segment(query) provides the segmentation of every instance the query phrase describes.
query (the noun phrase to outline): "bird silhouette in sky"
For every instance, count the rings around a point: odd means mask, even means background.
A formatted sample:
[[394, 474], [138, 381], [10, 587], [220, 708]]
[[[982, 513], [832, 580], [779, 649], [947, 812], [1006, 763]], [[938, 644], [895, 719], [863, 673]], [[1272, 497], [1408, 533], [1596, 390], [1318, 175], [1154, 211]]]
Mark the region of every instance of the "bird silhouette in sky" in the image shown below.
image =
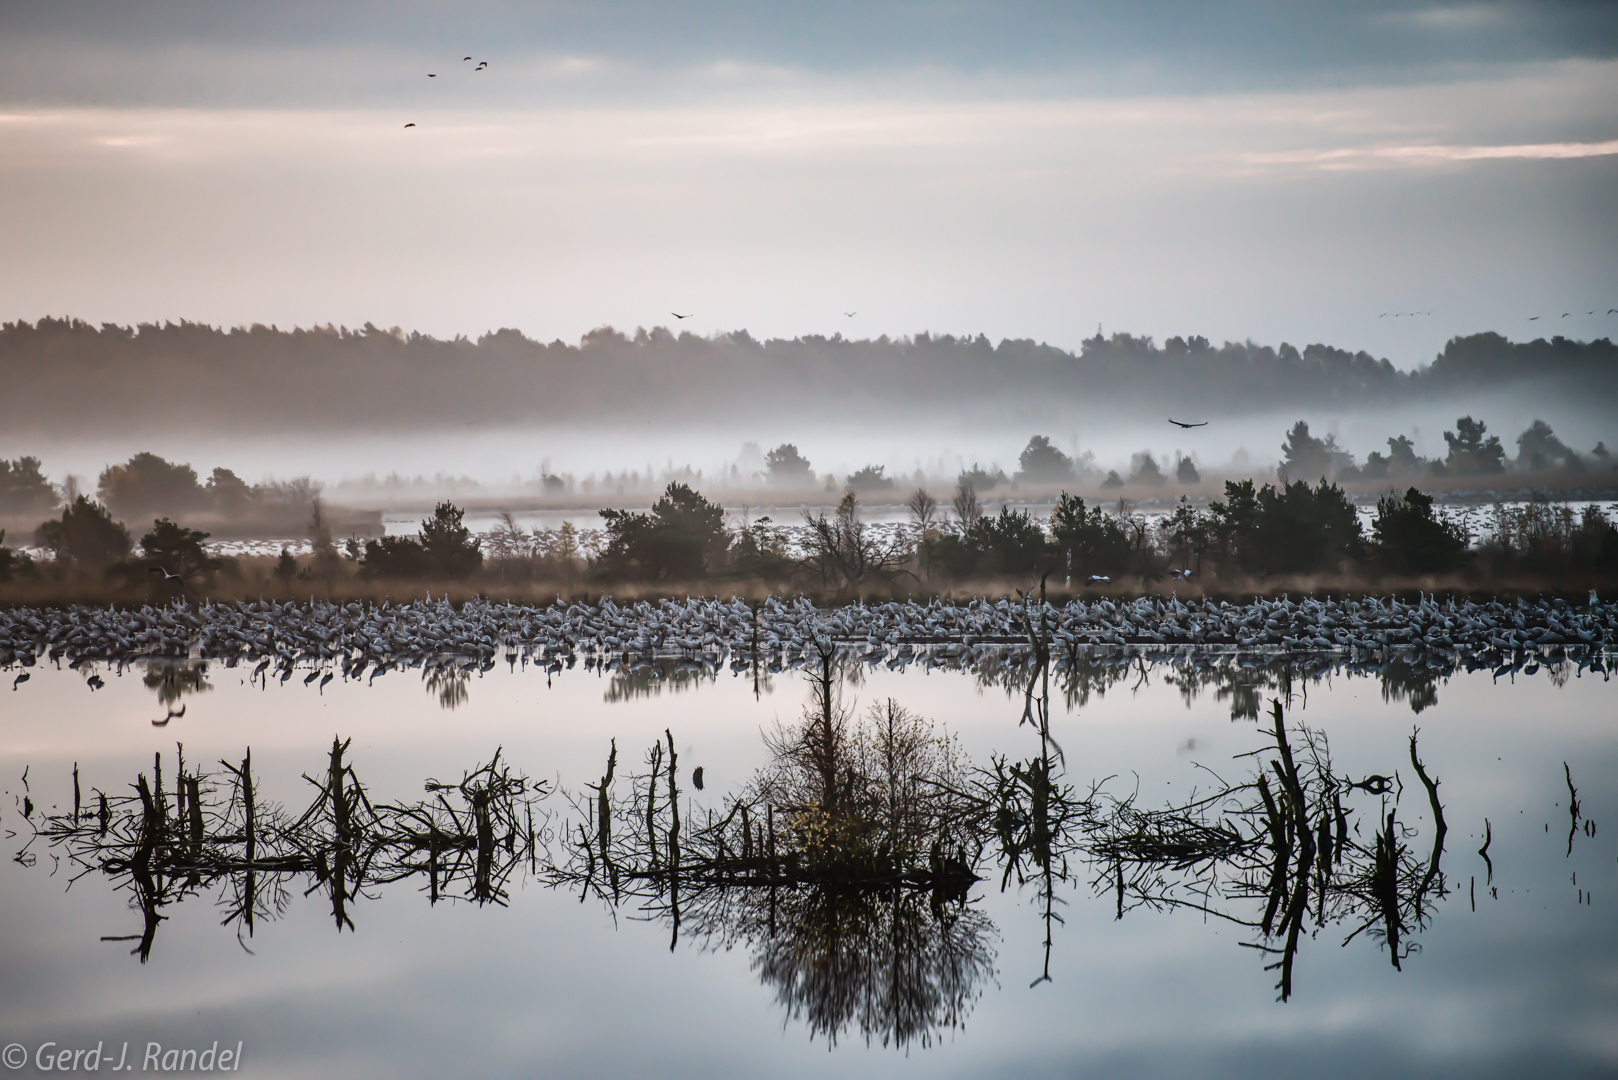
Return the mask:
[[690, 314], [682, 314], [670, 311], [670, 314], [674, 316], [678, 320], [684, 320], [693, 316]]
[[405, 128], [413, 128], [417, 126], [414, 122], [410, 122], [404, 125]]
[[843, 312], [844, 316], [850, 318], [854, 317], [858, 313], [851, 311], [849, 312]]
[[1181, 428], [1186, 429], [1195, 428], [1203, 426], [1207, 426], [1209, 422], [1189, 423], [1177, 421], [1169, 417], [1169, 422]]
[[463, 62], [472, 60], [474, 58], [471, 56], [465, 56], [467, 57], [463, 57]]
[[434, 73], [428, 73], [427, 77], [431, 78], [435, 78], [438, 76]]
[[1537, 321], [1541, 316], [1532, 316], [1534, 317], [1529, 317], [1528, 321]]

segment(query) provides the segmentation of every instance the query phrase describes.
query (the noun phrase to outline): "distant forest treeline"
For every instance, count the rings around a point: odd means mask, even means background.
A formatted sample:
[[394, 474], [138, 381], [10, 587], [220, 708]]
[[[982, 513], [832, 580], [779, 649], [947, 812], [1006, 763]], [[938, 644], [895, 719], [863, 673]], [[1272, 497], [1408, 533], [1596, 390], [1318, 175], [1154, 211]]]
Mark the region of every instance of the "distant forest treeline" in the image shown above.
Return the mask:
[[1166, 408], [1227, 415], [1294, 406], [1352, 408], [1534, 384], [1537, 398], [1562, 394], [1588, 407], [1618, 402], [1618, 348], [1606, 337], [1586, 344], [1557, 337], [1516, 344], [1493, 332], [1452, 339], [1430, 365], [1406, 373], [1366, 353], [1313, 344], [1302, 349], [1173, 337], [1163, 343], [1122, 333], [1087, 340], [1077, 353], [1030, 341], [928, 335], [855, 341], [836, 336], [759, 341], [744, 331], [708, 338], [656, 328], [629, 336], [607, 327], [588, 333], [579, 344], [539, 343], [512, 329], [448, 340], [374, 327], [281, 330], [265, 326], [227, 330], [190, 322], [120, 326], [50, 319], [0, 325], [0, 421], [10, 432], [121, 435], [171, 429], [256, 431], [416, 428], [464, 423], [589, 422], [664, 416], [702, 417], [717, 408], [783, 405], [866, 416], [1036, 401], [1049, 405], [1104, 402], [1110, 411], [1156, 413]]

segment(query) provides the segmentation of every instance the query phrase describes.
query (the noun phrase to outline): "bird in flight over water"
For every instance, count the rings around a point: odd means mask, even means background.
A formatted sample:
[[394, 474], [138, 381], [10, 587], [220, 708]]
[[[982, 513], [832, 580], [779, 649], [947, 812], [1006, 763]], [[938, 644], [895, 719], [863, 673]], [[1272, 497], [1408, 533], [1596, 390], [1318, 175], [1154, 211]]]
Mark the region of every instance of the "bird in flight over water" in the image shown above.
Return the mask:
[[686, 314], [682, 314], [670, 311], [670, 314], [674, 316], [678, 320], [683, 320], [692, 316], [690, 313]]
[[1185, 429], [1207, 426], [1209, 422], [1189, 423], [1177, 421], [1169, 418], [1170, 423]]

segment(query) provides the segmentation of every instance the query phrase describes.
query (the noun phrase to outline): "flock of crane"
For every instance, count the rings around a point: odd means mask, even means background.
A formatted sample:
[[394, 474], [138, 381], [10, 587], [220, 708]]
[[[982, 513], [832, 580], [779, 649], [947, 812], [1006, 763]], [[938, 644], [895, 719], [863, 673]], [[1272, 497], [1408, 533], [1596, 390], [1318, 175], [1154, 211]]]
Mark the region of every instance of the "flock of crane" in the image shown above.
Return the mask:
[[123, 664], [142, 660], [215, 659], [230, 667], [253, 662], [255, 677], [275, 669], [284, 683], [299, 668], [310, 669], [304, 683], [370, 677], [409, 667], [491, 668], [499, 658], [559, 671], [582, 660], [590, 668], [676, 658], [716, 670], [728, 661], [737, 673], [760, 664], [777, 671], [836, 657], [870, 663], [968, 666], [992, 655], [1014, 661], [1046, 648], [1057, 667], [1085, 656], [1129, 651], [1286, 656], [1337, 655], [1384, 659], [1410, 653], [1468, 657], [1469, 666], [1509, 665], [1537, 656], [1579, 656], [1583, 667], [1605, 674], [1607, 653], [1618, 641], [1618, 606], [1606, 606], [1592, 591], [1587, 604], [1574, 606], [1560, 599], [1504, 603], [1424, 597], [1416, 604], [1373, 597], [1300, 601], [1257, 598], [1247, 604], [1154, 597], [1054, 604], [1032, 599], [865, 603], [817, 608], [809, 600], [768, 598], [760, 604], [712, 599], [534, 604], [473, 600], [457, 606], [440, 599], [401, 604], [237, 602], [116, 609], [78, 606], [0, 610], [0, 669], [23, 668], [13, 690], [41, 658], [77, 668], [88, 662]]

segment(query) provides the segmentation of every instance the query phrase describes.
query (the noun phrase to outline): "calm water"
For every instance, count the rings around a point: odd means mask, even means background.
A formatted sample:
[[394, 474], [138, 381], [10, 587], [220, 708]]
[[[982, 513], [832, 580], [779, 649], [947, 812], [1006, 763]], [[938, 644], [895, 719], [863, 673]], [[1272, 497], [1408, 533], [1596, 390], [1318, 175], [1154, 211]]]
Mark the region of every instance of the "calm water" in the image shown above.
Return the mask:
[[[480, 1076], [1049, 1075], [1612, 1075], [1618, 1068], [1617, 863], [1618, 697], [1603, 675], [1568, 667], [1493, 681], [1487, 672], [1454, 675], [1415, 699], [1362, 677], [1292, 684], [1287, 722], [1325, 733], [1338, 775], [1389, 780], [1350, 791], [1355, 835], [1365, 847], [1390, 807], [1417, 871], [1432, 845], [1434, 818], [1409, 756], [1412, 727], [1447, 820], [1442, 887], [1404, 937], [1397, 971], [1375, 927], [1342, 944], [1365, 918], [1305, 919], [1285, 1003], [1257, 931], [1221, 916], [1260, 920], [1265, 900], [1225, 896], [1214, 914], [1131, 902], [1121, 920], [1109, 872], [1075, 851], [1047, 922], [1038, 880], [1004, 889], [991, 850], [965, 900], [935, 919], [924, 896], [908, 917], [875, 903], [869, 950], [904, 968], [891, 980], [812, 927], [786, 925], [804, 912], [783, 899], [773, 935], [757, 930], [764, 893], [685, 913], [677, 937], [667, 913], [630, 898], [615, 907], [516, 867], [498, 904], [430, 898], [422, 875], [367, 887], [344, 906], [350, 924], [337, 929], [331, 898], [311, 875], [288, 875], [249, 933], [230, 918], [231, 884], [224, 878], [163, 909], [145, 961], [138, 954], [147, 921], [118, 873], [76, 865], [34, 827], [72, 807], [75, 762], [89, 808], [94, 787], [121, 798], [160, 752], [171, 791], [177, 740], [188, 765], [222, 778], [249, 745], [260, 796], [299, 814], [312, 801], [334, 734], [353, 740], [346, 757], [374, 802], [422, 802], [427, 778], [454, 781], [495, 753], [554, 792], [535, 805], [557, 849], [582, 820], [556, 787], [578, 794], [601, 777], [610, 740], [616, 739], [623, 796], [651, 746], [673, 733], [688, 831], [771, 762], [763, 734], [800, 716], [813, 690], [803, 673], [682, 682], [496, 669], [459, 687], [428, 686], [412, 671], [361, 684], [252, 686], [243, 670], [212, 665], [172, 721], [143, 668], [101, 672], [106, 688], [90, 692], [84, 672], [39, 668], [15, 692], [0, 687], [0, 819], [9, 855], [0, 872], [0, 1042], [130, 1050], [242, 1046], [242, 1075]], [[1233, 716], [1230, 694], [1186, 690], [1163, 668], [1143, 670], [1078, 703], [1055, 691], [1050, 726], [1076, 793], [1109, 776], [1105, 791], [1150, 810], [1252, 775], [1266, 721]], [[959, 673], [873, 670], [841, 687], [857, 709], [891, 698], [953, 732], [969, 764], [1038, 752], [1021, 693]], [[902, 1044], [886, 1002], [903, 995], [925, 1019]], [[1577, 788], [1580, 817], [1570, 818], [1568, 774]], [[703, 766], [704, 791], [690, 790], [690, 768]], [[1492, 867], [1478, 856], [1488, 819]]]

